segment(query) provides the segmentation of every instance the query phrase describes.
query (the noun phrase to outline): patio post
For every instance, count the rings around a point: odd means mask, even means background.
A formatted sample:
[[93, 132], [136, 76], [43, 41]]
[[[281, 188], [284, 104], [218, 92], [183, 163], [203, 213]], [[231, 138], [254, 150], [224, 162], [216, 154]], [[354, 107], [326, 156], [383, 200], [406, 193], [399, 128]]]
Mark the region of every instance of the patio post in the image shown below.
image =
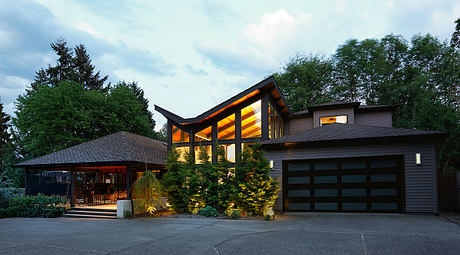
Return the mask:
[[126, 182], [127, 194], [127, 198], [128, 200], [132, 199], [131, 188], [131, 166], [129, 165], [127, 165], [126, 172]]
[[71, 167], [71, 172], [70, 170], [71, 178], [70, 177], [71, 184], [70, 186], [71, 190], [70, 192], [71, 198], [70, 197], [71, 207], [74, 207], [75, 205], [75, 173], [73, 167]]
[[25, 168], [24, 172], [25, 186], [25, 195], [29, 195], [30, 193], [30, 186], [29, 188], [30, 182], [30, 178], [29, 169]]

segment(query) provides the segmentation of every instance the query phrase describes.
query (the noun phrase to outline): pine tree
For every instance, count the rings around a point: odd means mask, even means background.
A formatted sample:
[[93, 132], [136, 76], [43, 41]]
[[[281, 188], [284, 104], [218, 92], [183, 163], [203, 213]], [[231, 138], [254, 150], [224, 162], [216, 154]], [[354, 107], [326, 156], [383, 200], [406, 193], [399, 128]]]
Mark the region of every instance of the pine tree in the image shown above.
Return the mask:
[[7, 150], [7, 147], [10, 141], [10, 134], [8, 133], [8, 129], [10, 126], [9, 122], [10, 120], [10, 116], [4, 112], [2, 103], [0, 103], [0, 161], [0, 165], [3, 165], [3, 159], [5, 158], [4, 156]]

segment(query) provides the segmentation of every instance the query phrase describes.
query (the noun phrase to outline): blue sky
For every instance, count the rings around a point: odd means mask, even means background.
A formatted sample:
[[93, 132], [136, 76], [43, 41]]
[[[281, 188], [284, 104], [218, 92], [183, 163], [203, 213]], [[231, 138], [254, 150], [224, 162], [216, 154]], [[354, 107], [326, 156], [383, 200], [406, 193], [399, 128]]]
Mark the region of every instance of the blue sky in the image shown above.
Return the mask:
[[[0, 96], [9, 114], [13, 113], [15, 98], [22, 94], [33, 79], [35, 71], [55, 62], [56, 58], [49, 45], [61, 36], [72, 46], [82, 43], [86, 46], [97, 68], [113, 82], [121, 80], [139, 82], [150, 102], [150, 108], [157, 104], [184, 117], [193, 117], [281, 69], [288, 60], [297, 53], [333, 54], [337, 46], [349, 39], [379, 38], [390, 33], [403, 35], [409, 40], [413, 35], [429, 33], [443, 40], [448, 40], [454, 29], [454, 22], [460, 15], [460, 1], [427, 0], [387, 1], [232, 1], [205, 0], [201, 1], [68, 1], [40, 0], [34, 1], [4, 1], [0, 4]], [[158, 113], [154, 112], [158, 130], [166, 120]]]

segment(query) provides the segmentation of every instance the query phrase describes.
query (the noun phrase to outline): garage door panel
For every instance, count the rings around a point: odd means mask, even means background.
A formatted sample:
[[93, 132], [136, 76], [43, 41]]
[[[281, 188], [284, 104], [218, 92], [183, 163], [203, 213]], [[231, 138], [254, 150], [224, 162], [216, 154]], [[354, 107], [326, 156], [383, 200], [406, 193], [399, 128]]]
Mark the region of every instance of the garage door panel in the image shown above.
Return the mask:
[[403, 210], [403, 164], [402, 156], [385, 157], [332, 159], [298, 160], [294, 162], [288, 161], [283, 166], [284, 187], [285, 210], [292, 211], [333, 211], [356, 212], [399, 212]]

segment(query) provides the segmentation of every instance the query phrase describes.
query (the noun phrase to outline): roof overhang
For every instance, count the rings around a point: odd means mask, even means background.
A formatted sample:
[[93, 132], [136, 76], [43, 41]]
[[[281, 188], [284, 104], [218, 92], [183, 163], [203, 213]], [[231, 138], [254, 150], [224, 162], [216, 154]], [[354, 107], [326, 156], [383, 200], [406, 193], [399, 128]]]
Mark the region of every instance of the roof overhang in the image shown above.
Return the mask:
[[291, 113], [282, 94], [273, 76], [271, 76], [256, 84], [240, 93], [225, 101], [205, 112], [193, 118], [183, 118], [159, 106], [155, 105], [155, 110], [159, 112], [167, 118], [178, 124], [183, 125], [190, 125], [194, 124], [201, 123], [216, 116], [226, 110], [263, 93], [269, 93], [275, 103], [281, 109], [282, 113], [287, 116]]

